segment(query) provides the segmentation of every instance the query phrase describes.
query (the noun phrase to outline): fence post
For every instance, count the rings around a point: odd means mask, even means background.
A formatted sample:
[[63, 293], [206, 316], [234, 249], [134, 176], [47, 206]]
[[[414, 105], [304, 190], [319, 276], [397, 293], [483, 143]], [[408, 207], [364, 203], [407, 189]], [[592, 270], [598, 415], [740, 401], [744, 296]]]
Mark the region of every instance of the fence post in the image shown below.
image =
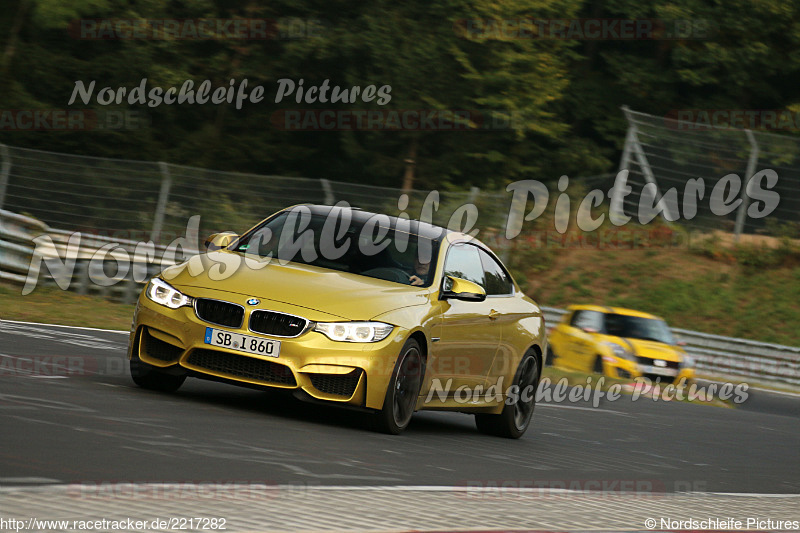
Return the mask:
[[150, 239], [154, 244], [159, 244], [160, 234], [162, 230], [165, 212], [171, 186], [171, 177], [167, 163], [163, 162], [158, 162], [162, 177], [161, 186], [152, 229]]
[[633, 144], [634, 134], [634, 129], [632, 125], [629, 125], [626, 136], [623, 151], [618, 169], [618, 172], [625, 170], [629, 168], [630, 160], [631, 148]]
[[335, 197], [331, 186], [329, 180], [322, 178], [320, 181], [324, 194], [324, 201], [326, 205], [334, 205], [335, 201]]
[[[628, 137], [626, 139], [626, 150], [628, 147], [628, 139], [630, 139], [630, 150], [634, 154], [646, 181], [656, 186], [657, 193], [659, 192], [657, 183], [649, 163], [639, 141], [638, 134], [638, 129], [630, 114], [630, 110], [627, 106], [623, 106], [622, 109], [629, 123]], [[668, 221], [678, 220], [674, 217], [669, 207], [665, 201], [664, 206], [664, 211]]]
[[747, 194], [747, 189], [751, 179], [756, 170], [759, 154], [759, 146], [751, 130], [745, 129], [745, 133], [751, 146], [751, 149], [746, 172], [744, 185], [741, 192], [741, 204], [737, 213], [734, 232], [734, 241], [738, 242], [741, 234], [743, 231], [746, 212], [749, 202], [749, 197]]
[[480, 188], [473, 185], [470, 189], [468, 204], [475, 204], [480, 193]]
[[0, 164], [0, 209], [3, 209], [10, 173], [11, 165], [11, 161], [8, 148], [5, 144], [0, 144], [0, 157], [2, 157], [2, 164]]

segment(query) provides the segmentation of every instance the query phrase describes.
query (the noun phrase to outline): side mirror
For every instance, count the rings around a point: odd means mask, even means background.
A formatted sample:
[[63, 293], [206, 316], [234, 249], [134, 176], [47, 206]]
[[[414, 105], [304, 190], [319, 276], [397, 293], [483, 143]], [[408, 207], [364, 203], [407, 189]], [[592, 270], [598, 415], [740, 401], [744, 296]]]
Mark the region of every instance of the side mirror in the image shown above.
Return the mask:
[[463, 279], [450, 276], [447, 276], [451, 283], [451, 288], [448, 290], [442, 290], [441, 295], [441, 299], [454, 299], [458, 300], [479, 302], [486, 300], [486, 292], [481, 286], [473, 282]]
[[239, 236], [232, 232], [221, 232], [210, 235], [205, 241], [204, 246], [210, 251], [212, 251], [225, 248], [235, 241]]

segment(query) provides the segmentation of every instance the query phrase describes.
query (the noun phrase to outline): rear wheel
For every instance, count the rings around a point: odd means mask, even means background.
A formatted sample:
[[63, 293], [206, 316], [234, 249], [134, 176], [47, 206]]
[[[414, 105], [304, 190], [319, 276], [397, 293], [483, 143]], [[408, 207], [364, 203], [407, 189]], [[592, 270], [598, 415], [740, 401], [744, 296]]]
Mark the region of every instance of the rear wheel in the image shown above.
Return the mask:
[[409, 339], [405, 344], [399, 356], [387, 389], [383, 407], [376, 415], [376, 425], [378, 430], [387, 433], [396, 435], [401, 433], [409, 424], [415, 409], [422, 383], [424, 372], [424, 362], [419, 344], [415, 339]]
[[496, 415], [480, 413], [475, 415], [476, 428], [483, 433], [508, 438], [520, 438], [525, 432], [530, 424], [535, 405], [536, 392], [538, 388], [539, 378], [539, 364], [534, 354], [528, 353], [523, 358], [517, 370], [513, 384], [517, 387], [517, 397], [508, 397], [501, 413]]
[[186, 375], [171, 375], [159, 370], [155, 367], [136, 359], [130, 360], [130, 368], [131, 376], [135, 384], [146, 389], [169, 393], [177, 391], [182, 385], [186, 379]]

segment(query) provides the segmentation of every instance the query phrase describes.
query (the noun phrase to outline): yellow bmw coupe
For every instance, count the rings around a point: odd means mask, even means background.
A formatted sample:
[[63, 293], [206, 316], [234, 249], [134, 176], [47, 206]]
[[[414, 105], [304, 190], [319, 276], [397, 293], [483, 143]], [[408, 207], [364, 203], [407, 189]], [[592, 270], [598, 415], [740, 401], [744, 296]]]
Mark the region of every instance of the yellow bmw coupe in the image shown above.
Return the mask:
[[551, 362], [555, 366], [572, 370], [600, 373], [607, 376], [625, 379], [643, 377], [666, 384], [694, 379], [694, 361], [674, 338], [666, 322], [660, 318], [648, 313], [625, 308], [590, 305], [574, 305], [569, 307], [559, 323], [551, 330], [549, 337]]
[[337, 206], [301, 205], [277, 212], [240, 236], [229, 233], [212, 235], [206, 242], [208, 251], [167, 269], [150, 281], [138, 299], [130, 334], [129, 355], [132, 379], [143, 388], [175, 392], [189, 376], [254, 387], [290, 389], [301, 399], [371, 411], [379, 429], [395, 435], [406, 429], [416, 409], [435, 409], [473, 413], [480, 432], [518, 439], [529, 426], [535, 403], [535, 393], [546, 354], [545, 328], [540, 307], [521, 292], [495, 253], [474, 238], [425, 223]]

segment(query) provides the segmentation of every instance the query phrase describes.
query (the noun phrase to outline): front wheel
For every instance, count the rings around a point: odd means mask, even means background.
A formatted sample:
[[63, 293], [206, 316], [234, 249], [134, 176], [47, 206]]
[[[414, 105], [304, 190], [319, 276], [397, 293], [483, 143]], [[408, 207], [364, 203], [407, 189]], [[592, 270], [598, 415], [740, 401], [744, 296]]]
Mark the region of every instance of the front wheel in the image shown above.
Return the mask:
[[171, 375], [160, 371], [155, 367], [136, 359], [130, 360], [130, 368], [131, 376], [135, 384], [146, 389], [171, 393], [177, 391], [182, 385], [186, 379], [186, 375]]
[[424, 362], [419, 344], [415, 339], [409, 339], [405, 344], [399, 356], [387, 389], [383, 407], [377, 414], [376, 419], [377, 429], [382, 432], [396, 435], [401, 433], [409, 424], [415, 409], [418, 396], [421, 389], [424, 372]]
[[504, 407], [501, 413], [496, 415], [481, 413], [475, 415], [476, 426], [480, 432], [501, 437], [517, 439], [523, 435], [530, 424], [535, 405], [536, 394], [539, 381], [539, 365], [536, 357], [529, 353], [523, 357], [517, 370], [513, 384], [517, 389], [507, 395]]
[[604, 369], [602, 357], [599, 355], [597, 355], [594, 361], [593, 368], [593, 373], [597, 374], [604, 375]]
[[548, 342], [547, 349], [547, 357], [545, 361], [544, 366], [554, 366], [554, 362], [556, 357], [556, 354], [552, 347], [553, 346], [549, 343]]

